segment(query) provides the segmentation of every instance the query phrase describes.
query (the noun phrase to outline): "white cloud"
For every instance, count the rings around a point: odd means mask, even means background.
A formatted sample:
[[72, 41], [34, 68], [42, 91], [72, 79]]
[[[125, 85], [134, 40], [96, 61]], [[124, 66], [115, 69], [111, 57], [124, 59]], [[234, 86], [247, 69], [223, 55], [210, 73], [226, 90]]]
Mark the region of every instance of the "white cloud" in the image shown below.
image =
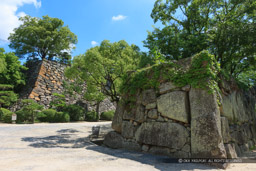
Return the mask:
[[98, 45], [99, 44], [95, 41], [91, 41], [91, 45], [94, 46]]
[[119, 15], [117, 16], [113, 16], [112, 19], [114, 21], [118, 21], [123, 20], [127, 18], [127, 16]]
[[26, 15], [26, 13], [25, 12], [21, 12], [17, 13], [18, 8], [24, 5], [25, 4], [33, 4], [36, 8], [40, 8], [41, 6], [41, 0], [0, 0], [0, 40], [2, 43], [6, 43], [10, 33], [12, 33], [14, 28], [18, 27], [21, 23], [18, 19], [20, 19], [18, 18]]

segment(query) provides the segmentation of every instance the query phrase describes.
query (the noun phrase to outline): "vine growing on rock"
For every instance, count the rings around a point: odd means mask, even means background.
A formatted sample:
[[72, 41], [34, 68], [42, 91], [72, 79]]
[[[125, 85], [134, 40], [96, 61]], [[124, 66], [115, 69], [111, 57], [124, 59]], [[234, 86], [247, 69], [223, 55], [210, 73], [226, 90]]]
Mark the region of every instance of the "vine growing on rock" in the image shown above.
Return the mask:
[[[153, 88], [158, 89], [160, 83], [165, 82], [171, 81], [173, 83], [178, 87], [182, 87], [186, 85], [190, 85], [195, 88], [199, 88], [203, 89], [208, 90], [209, 93], [213, 93], [219, 89], [217, 84], [218, 80], [218, 74], [220, 71], [220, 64], [216, 60], [212, 54], [205, 50], [195, 55], [191, 58], [187, 58], [181, 61], [172, 61], [168, 63], [164, 62], [159, 62], [151, 66], [126, 75], [122, 86], [123, 94], [135, 94], [138, 89], [146, 90], [145, 89]], [[188, 62], [188, 65], [184, 64], [184, 63]]]

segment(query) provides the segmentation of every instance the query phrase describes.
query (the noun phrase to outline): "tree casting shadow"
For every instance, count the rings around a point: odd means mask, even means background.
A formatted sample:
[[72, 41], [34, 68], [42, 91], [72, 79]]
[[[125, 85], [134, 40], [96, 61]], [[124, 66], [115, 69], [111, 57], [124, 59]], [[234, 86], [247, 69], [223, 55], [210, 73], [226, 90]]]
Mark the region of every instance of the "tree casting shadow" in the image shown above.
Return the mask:
[[37, 148], [83, 148], [91, 144], [88, 137], [83, 138], [79, 137], [77, 137], [76, 133], [80, 132], [74, 129], [63, 129], [56, 132], [59, 134], [50, 136], [42, 137], [26, 137], [22, 138], [22, 141], [29, 142], [31, 142], [31, 144], [29, 144], [29, 146]]

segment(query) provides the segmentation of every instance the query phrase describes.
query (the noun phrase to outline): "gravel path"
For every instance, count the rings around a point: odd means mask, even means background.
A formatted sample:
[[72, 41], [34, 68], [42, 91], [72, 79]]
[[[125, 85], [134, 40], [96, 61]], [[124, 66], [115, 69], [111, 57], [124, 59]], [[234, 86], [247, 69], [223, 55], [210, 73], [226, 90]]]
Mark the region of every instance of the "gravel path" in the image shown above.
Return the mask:
[[[79, 123], [44, 124], [24, 125], [0, 124], [0, 171], [10, 171], [37, 170], [48, 171], [55, 170], [60, 171], [64, 170], [71, 171], [95, 171], [99, 170], [108, 171], [138, 171], [159, 170], [164, 171], [201, 170], [208, 170], [213, 171], [218, 169], [206, 165], [198, 164], [186, 164], [170, 163], [166, 162], [166, 157], [158, 156], [142, 153], [131, 152], [123, 150], [116, 150], [110, 149], [96, 145], [90, 142], [88, 137], [91, 133], [91, 127], [95, 125], [100, 125], [106, 128], [110, 126], [110, 122], [93, 123], [91, 122], [83, 122]], [[239, 171], [256, 170], [256, 164], [231, 164], [227, 170], [235, 170]]]

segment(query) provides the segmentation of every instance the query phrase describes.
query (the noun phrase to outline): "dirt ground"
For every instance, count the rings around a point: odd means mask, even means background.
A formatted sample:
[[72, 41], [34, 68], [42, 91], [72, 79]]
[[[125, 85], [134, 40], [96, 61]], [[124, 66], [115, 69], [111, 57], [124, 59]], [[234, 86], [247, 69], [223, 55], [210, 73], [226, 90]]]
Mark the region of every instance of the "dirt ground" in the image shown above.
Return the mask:
[[[110, 127], [110, 122], [92, 123], [94, 122], [82, 122], [80, 123], [43, 124], [24, 125], [0, 124], [0, 171], [22, 171], [26, 170], [41, 171], [52, 171], [50, 170], [63, 171], [65, 170], [70, 171], [102, 171], [100, 170], [107, 171], [147, 171], [151, 170], [172, 171], [178, 171], [193, 170], [197, 171], [202, 170], [210, 170], [208, 171], [221, 170], [214, 167], [202, 164], [187, 163], [181, 163], [183, 164], [166, 162], [166, 157], [128, 151], [122, 150], [115, 150], [96, 145], [90, 142], [88, 137], [91, 133], [92, 126], [101, 124], [102, 130], [108, 131]], [[256, 170], [256, 163], [240, 163], [236, 164], [232, 164], [225, 170], [239, 171]], [[249, 157], [255, 158], [255, 152], [251, 152]]]

